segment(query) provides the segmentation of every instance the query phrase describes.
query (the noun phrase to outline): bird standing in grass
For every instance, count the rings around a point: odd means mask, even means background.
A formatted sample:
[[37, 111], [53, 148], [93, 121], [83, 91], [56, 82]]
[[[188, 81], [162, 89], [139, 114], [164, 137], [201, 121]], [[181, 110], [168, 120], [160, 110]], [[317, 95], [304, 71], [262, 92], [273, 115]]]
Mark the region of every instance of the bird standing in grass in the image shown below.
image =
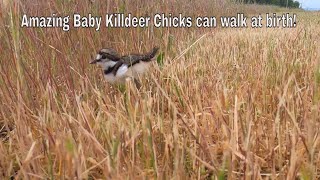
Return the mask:
[[132, 54], [120, 57], [118, 53], [112, 48], [101, 49], [94, 60], [89, 63], [92, 64], [97, 64], [101, 66], [103, 70], [105, 79], [110, 83], [115, 84], [115, 83], [120, 84], [124, 83], [127, 78], [133, 78], [136, 84], [137, 83], [137, 79], [141, 75], [147, 70], [151, 63], [152, 58], [155, 56], [159, 49], [158, 47], [154, 47], [151, 52], [144, 54]]

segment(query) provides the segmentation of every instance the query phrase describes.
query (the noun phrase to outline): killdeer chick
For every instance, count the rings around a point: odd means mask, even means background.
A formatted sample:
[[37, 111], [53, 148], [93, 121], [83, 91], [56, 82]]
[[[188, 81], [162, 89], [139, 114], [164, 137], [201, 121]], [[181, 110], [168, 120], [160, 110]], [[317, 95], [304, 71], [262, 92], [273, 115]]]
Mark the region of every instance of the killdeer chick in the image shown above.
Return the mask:
[[106, 81], [113, 84], [117, 83], [119, 84], [124, 83], [127, 78], [133, 78], [137, 84], [136, 78], [143, 74], [148, 68], [152, 59], [156, 54], [159, 48], [155, 46], [152, 51], [148, 53], [144, 54], [132, 54], [124, 56], [120, 56], [115, 50], [111, 48], [101, 49], [98, 53], [95, 60], [91, 61], [90, 64], [97, 64], [102, 67]]

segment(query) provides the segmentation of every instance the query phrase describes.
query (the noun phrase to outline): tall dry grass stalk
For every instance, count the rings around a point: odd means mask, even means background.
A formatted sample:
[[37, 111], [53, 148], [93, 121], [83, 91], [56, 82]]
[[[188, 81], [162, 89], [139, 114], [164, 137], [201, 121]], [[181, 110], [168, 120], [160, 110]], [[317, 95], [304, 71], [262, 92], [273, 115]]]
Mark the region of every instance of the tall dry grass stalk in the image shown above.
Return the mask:
[[[153, 14], [157, 12], [181, 13], [192, 16], [203, 15], [226, 15], [239, 11], [251, 14], [282, 10], [274, 7], [251, 5], [233, 5], [224, 1], [150, 1], [140, 0], [135, 2], [117, 1], [37, 1], [16, 1], [10, 5], [10, 12], [1, 14], [0, 23], [0, 99], [0, 178], [35, 179], [90, 179], [97, 178], [110, 179], [138, 178], [181, 179], [203, 179], [207, 178], [232, 179], [242, 178], [251, 179], [293, 179], [299, 177], [305, 179], [319, 179], [320, 158], [319, 153], [320, 89], [320, 13], [298, 12], [299, 25], [294, 29], [195, 29], [159, 29], [155, 28], [117, 29], [102, 28], [99, 32], [89, 29], [73, 29], [69, 32], [64, 32], [60, 29], [19, 29], [20, 17], [24, 13], [31, 15], [50, 15], [51, 11], [63, 15], [78, 13], [85, 14], [90, 13], [102, 15], [113, 12], [130, 12], [136, 15]], [[158, 44], [164, 59], [155, 63], [151, 71], [142, 80], [142, 89], [137, 90], [131, 82], [121, 87], [111, 86], [104, 81], [100, 69], [89, 66], [88, 62], [98, 49], [106, 46], [113, 47], [123, 54], [135, 51], [143, 52]]]

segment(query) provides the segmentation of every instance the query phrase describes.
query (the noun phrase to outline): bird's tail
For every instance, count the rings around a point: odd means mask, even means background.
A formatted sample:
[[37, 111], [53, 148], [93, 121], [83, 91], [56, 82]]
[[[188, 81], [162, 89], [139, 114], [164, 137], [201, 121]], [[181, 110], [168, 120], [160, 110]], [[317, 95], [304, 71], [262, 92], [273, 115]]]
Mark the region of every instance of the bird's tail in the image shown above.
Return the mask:
[[155, 56], [157, 53], [159, 49], [159, 47], [154, 47], [151, 52], [147, 53], [142, 60], [143, 61], [150, 61], [154, 56], [155, 58]]

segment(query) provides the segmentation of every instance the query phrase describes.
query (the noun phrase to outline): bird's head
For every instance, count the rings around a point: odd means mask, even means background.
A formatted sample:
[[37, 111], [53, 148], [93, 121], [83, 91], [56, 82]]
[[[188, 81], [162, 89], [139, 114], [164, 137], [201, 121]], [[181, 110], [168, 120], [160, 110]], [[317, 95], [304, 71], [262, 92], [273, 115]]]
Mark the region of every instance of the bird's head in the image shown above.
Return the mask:
[[91, 60], [90, 64], [97, 64], [103, 67], [106, 66], [113, 64], [120, 59], [120, 57], [116, 51], [114, 49], [110, 48], [104, 48], [106, 49], [101, 49], [96, 56], [96, 57], [92, 62]]

